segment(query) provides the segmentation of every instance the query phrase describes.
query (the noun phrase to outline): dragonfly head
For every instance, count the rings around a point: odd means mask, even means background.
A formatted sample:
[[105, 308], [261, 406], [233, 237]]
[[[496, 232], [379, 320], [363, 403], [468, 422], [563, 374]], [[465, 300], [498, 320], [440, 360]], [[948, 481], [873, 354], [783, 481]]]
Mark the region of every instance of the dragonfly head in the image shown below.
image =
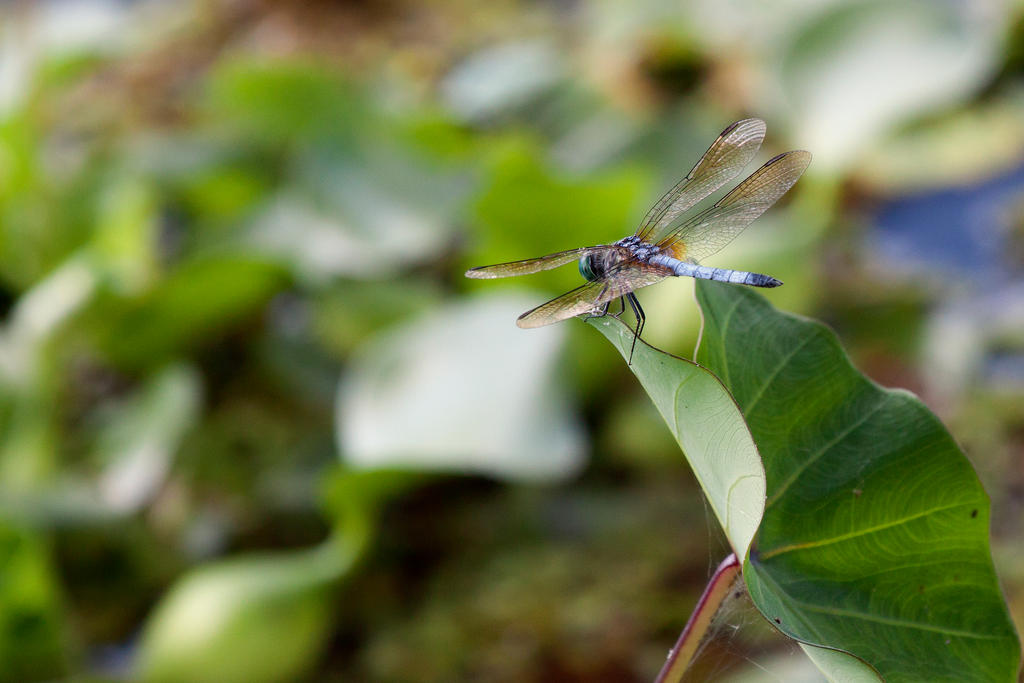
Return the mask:
[[586, 254], [579, 259], [579, 273], [588, 281], [595, 281], [600, 279], [599, 266], [595, 263], [593, 254]]
[[584, 276], [584, 279], [591, 283], [601, 279], [603, 269], [594, 257], [594, 254], [585, 254], [580, 260], [580, 274]]

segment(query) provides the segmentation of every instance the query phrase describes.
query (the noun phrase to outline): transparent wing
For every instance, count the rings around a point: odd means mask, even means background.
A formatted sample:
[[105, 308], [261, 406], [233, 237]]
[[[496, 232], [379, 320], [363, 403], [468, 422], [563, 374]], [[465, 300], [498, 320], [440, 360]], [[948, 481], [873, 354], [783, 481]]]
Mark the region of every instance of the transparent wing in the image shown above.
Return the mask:
[[713, 206], [696, 215], [665, 235], [657, 245], [680, 259], [701, 260], [721, 250], [792, 187], [810, 163], [811, 156], [809, 152], [800, 150], [780, 154], [767, 162]]
[[725, 129], [688, 174], [653, 206], [635, 233], [642, 241], [651, 242], [660, 239], [659, 234], [682, 214], [737, 175], [753, 158], [759, 149], [765, 135], [766, 125], [761, 119], [746, 119], [734, 123]]
[[665, 270], [634, 262], [619, 268], [604, 279], [587, 283], [525, 313], [517, 319], [517, 325], [522, 328], [535, 328], [593, 311], [608, 302], [642, 287], [658, 282], [669, 275]]
[[551, 269], [580, 258], [585, 254], [616, 248], [610, 245], [602, 246], [587, 247], [549, 254], [541, 257], [492, 265], [473, 268], [464, 273], [466, 277], [478, 279], [489, 279], [507, 277], [529, 274]]

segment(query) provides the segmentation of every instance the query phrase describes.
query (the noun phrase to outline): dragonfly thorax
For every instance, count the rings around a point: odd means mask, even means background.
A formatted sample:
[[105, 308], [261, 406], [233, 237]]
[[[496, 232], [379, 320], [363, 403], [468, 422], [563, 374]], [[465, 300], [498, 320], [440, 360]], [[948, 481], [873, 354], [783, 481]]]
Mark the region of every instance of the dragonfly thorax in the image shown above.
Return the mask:
[[[630, 257], [624, 256], [621, 250], [610, 249], [585, 254], [579, 261], [579, 271], [584, 278], [589, 281], [597, 281], [607, 276], [611, 269]], [[631, 258], [635, 259], [643, 263], [648, 263], [651, 258], [663, 251], [658, 246], [642, 241], [635, 235], [617, 241], [614, 246], [623, 247], [629, 252]]]
[[656, 245], [642, 241], [638, 236], [635, 235], [624, 238], [614, 244], [627, 248], [635, 258], [642, 262], [647, 262], [652, 257], [662, 252], [661, 248]]

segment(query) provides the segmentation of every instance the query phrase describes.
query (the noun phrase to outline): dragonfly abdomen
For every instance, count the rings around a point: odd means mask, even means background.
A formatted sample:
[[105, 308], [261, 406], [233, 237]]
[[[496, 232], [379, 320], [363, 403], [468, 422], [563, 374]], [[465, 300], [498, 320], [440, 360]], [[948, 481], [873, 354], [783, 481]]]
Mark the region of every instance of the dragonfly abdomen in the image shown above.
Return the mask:
[[649, 259], [649, 263], [669, 268], [677, 276], [685, 276], [724, 282], [760, 287], [778, 287], [782, 282], [770, 276], [758, 273], [720, 268], [713, 268], [685, 262], [659, 253]]

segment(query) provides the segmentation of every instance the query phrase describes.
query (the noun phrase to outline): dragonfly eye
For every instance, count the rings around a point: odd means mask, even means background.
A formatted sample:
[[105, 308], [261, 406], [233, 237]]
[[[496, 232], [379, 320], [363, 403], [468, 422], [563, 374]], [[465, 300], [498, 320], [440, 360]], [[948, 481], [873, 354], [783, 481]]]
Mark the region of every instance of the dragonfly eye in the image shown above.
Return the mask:
[[599, 278], [594, 267], [592, 259], [593, 255], [591, 254], [587, 254], [580, 259], [579, 264], [579, 272], [587, 281], [595, 281]]

